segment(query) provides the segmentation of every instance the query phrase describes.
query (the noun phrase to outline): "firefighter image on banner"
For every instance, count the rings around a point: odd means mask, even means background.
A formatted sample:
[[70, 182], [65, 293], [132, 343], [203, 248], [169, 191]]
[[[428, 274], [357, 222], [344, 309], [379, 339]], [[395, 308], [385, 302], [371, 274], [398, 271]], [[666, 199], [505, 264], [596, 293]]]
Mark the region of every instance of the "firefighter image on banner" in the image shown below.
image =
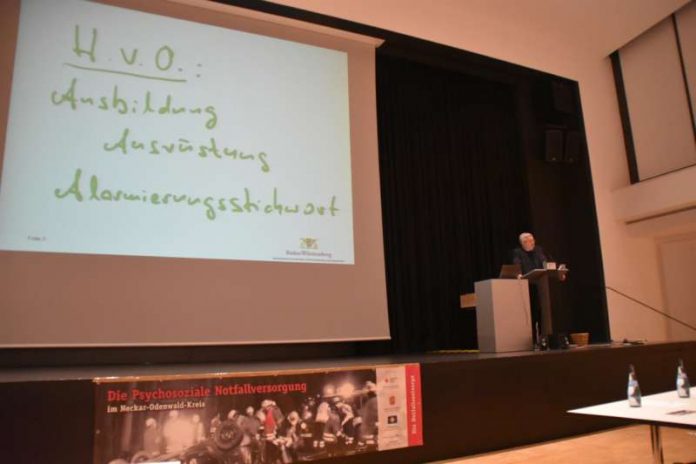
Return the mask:
[[124, 464], [138, 462], [193, 464], [283, 464], [423, 445], [420, 369], [418, 364], [409, 364], [347, 370], [322, 370], [188, 376], [95, 378], [96, 403], [94, 464]]

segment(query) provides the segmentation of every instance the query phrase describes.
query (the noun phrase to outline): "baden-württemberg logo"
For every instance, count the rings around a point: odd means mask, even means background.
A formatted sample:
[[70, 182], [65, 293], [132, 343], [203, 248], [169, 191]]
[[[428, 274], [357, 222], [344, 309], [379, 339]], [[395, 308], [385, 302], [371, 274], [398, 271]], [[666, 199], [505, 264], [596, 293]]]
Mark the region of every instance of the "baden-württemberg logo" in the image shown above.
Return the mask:
[[325, 251], [319, 251], [319, 239], [314, 237], [299, 237], [299, 249], [291, 250], [286, 250], [286, 256], [300, 257], [304, 257], [305, 260], [316, 260], [323, 261], [332, 259], [332, 253]]
[[304, 238], [300, 238], [300, 248], [303, 249], [308, 249], [317, 250], [319, 249], [318, 244], [318, 239], [314, 238], [306, 237]]

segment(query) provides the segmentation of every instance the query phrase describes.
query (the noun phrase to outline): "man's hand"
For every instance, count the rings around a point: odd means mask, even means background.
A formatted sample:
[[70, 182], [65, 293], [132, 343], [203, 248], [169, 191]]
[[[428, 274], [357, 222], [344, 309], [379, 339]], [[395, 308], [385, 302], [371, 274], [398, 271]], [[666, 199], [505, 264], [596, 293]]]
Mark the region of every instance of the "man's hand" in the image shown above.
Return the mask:
[[559, 268], [558, 266], [559, 276], [559, 280], [561, 281], [565, 281], [567, 278], [567, 268], [565, 264], [560, 264]]

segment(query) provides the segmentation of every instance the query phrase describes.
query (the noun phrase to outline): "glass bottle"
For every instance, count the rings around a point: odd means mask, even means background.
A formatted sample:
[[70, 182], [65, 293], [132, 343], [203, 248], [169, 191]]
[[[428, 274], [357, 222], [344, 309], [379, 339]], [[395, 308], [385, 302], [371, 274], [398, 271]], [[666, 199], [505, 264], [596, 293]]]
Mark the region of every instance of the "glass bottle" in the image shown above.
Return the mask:
[[684, 369], [683, 362], [680, 358], [679, 363], [677, 371], [676, 382], [676, 388], [679, 398], [690, 398], [690, 383], [687, 375]]
[[634, 407], [641, 407], [641, 393], [635, 370], [634, 366], [631, 364], [629, 367], [629, 374], [628, 381], [627, 394], [629, 406]]

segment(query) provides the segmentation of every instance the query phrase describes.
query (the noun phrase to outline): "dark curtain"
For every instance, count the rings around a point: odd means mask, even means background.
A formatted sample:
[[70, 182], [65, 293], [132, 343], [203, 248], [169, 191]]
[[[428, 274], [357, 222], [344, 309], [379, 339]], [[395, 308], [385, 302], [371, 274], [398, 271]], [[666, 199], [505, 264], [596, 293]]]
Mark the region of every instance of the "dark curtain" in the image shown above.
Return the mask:
[[516, 114], [514, 89], [507, 85], [483, 80], [458, 72], [429, 66], [378, 52], [377, 65], [377, 84], [383, 219], [389, 310], [394, 352], [416, 352], [447, 349], [477, 348], [475, 311], [459, 309], [459, 294], [473, 292], [475, 281], [497, 276], [501, 264], [506, 263], [521, 231], [528, 227], [528, 196]]

